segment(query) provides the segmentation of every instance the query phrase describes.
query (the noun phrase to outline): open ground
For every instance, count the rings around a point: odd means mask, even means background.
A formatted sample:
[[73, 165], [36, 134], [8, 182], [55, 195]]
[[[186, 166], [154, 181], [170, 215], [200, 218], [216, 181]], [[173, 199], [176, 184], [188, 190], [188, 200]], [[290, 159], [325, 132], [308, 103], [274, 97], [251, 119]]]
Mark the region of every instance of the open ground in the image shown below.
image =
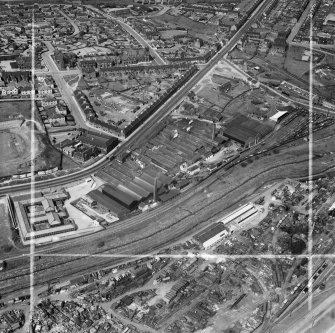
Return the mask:
[[11, 120], [20, 118], [23, 119], [31, 119], [32, 117], [31, 102], [29, 101], [1, 101], [0, 104], [0, 120], [3, 121]]
[[[43, 135], [37, 131], [33, 131], [33, 135], [29, 126], [22, 125], [21, 127], [3, 131], [0, 131], [0, 177], [10, 176], [16, 174], [29, 173], [31, 170], [31, 163], [35, 163], [35, 171], [44, 170], [60, 165], [61, 155], [58, 151], [52, 148], [45, 135]], [[31, 143], [32, 135], [35, 137], [33, 148]], [[32, 156], [36, 157], [32, 162]]]

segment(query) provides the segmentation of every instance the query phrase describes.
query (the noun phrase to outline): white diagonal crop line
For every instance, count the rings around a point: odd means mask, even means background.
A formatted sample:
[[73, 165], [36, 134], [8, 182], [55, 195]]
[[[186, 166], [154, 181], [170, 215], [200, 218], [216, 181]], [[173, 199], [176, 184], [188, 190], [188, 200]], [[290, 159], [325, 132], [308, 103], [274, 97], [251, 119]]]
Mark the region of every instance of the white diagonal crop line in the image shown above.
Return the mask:
[[313, 248], [313, 203], [312, 205], [313, 197], [313, 133], [313, 14], [311, 10], [309, 18], [310, 20], [309, 45], [310, 51], [309, 74], [309, 135], [308, 139], [309, 147], [309, 163], [308, 167], [309, 179], [309, 196], [308, 200], [309, 204], [308, 217], [308, 236], [307, 253], [309, 254], [308, 263], [308, 307], [310, 312], [312, 309], [312, 304], [313, 278], [312, 280], [313, 272], [313, 260], [312, 256]]
[[[31, 205], [33, 205], [35, 198], [35, 157], [36, 140], [35, 131], [35, 25], [34, 8], [32, 11], [31, 37], [31, 56], [32, 60], [31, 67], [31, 120], [30, 124], [31, 128], [30, 130], [31, 150], [31, 163], [30, 174], [31, 172], [30, 193]], [[35, 244], [34, 240], [35, 234], [33, 229], [31, 226], [30, 255], [31, 253], [30, 260], [30, 307], [28, 323], [31, 325], [33, 316], [34, 308], [34, 262]]]

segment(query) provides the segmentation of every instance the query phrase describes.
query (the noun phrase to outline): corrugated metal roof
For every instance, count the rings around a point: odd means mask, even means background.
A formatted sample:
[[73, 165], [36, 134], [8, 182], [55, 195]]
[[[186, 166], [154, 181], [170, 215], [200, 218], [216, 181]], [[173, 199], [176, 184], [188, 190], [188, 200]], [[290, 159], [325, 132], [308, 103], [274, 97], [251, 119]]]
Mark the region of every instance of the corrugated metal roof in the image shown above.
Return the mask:
[[132, 205], [135, 201], [133, 197], [126, 193], [121, 191], [120, 189], [114, 188], [113, 187], [109, 185], [105, 185], [102, 190], [102, 192], [111, 198], [116, 200], [128, 206]]
[[112, 212], [118, 215], [119, 214], [130, 211], [128, 209], [124, 207], [114, 200], [110, 198], [101, 192], [97, 190], [90, 191], [87, 195], [100, 204], [108, 209]]
[[153, 192], [154, 188], [154, 187], [155, 186], [151, 185], [142, 179], [138, 177], [135, 177], [133, 181], [135, 183], [147, 191], [151, 193]]
[[222, 223], [219, 222], [214, 224], [209, 226], [209, 227], [195, 235], [194, 238], [198, 241], [203, 244], [204, 243], [213, 237], [221, 232], [226, 229], [223, 223]]

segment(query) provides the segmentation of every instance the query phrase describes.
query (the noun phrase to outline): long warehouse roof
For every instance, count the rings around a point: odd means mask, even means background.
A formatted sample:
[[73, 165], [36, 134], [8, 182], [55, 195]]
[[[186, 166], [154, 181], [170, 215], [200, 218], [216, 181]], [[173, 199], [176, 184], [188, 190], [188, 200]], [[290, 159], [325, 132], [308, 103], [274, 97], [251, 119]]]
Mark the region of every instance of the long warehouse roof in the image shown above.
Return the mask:
[[198, 241], [203, 244], [204, 243], [221, 232], [222, 231], [226, 230], [225, 224], [218, 222], [214, 224], [209, 226], [209, 227], [195, 235], [194, 238]]
[[104, 194], [116, 200], [118, 200], [122, 203], [128, 206], [129, 206], [135, 202], [136, 201], [133, 197], [126, 193], [109, 185], [105, 185], [102, 190]]
[[111, 211], [117, 214], [118, 214], [129, 211], [129, 210], [121, 205], [117, 202], [101, 192], [97, 190], [94, 190], [90, 192], [87, 195], [97, 202]]

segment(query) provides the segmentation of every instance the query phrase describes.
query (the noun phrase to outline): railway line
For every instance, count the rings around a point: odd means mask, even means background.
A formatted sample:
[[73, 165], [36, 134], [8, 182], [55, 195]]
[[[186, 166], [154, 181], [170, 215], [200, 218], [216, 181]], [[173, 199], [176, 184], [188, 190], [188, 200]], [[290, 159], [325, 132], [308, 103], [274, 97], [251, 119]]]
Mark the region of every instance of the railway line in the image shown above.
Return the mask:
[[[57, 178], [38, 181], [34, 183], [36, 190], [46, 187], [52, 187], [64, 185], [86, 177], [98, 170], [109, 163], [108, 158], [128, 150], [132, 145], [144, 137], [150, 135], [153, 126], [162, 119], [177, 105], [181, 102], [184, 97], [221, 59], [221, 58], [231, 50], [242, 36], [250, 27], [262, 14], [265, 8], [275, 0], [263, 0], [259, 6], [245, 23], [230, 40], [230, 41], [217, 52], [206, 65], [191, 78], [158, 110], [136, 131], [131, 135], [127, 141], [121, 144], [106, 157], [91, 166], [87, 168], [71, 174], [62, 176]], [[9, 186], [0, 187], [0, 196], [15, 192], [30, 190], [31, 182], [23, 184], [12, 184]]]
[[[214, 210], [206, 215], [206, 219], [197, 216], [201, 210], [188, 211], [183, 209], [185, 202], [215, 182], [228, 171], [253, 157], [271, 152], [290, 143], [286, 142], [250, 155], [249, 150], [233, 161], [227, 163], [210, 175], [197, 186], [186, 191], [177, 198], [153, 210], [117, 223], [107, 230], [58, 244], [52, 245], [45, 249], [39, 247], [34, 255], [42, 258], [36, 261], [34, 274], [36, 286], [40, 286], [48, 282], [63, 280], [119, 263], [125, 260], [121, 258], [105, 257], [91, 257], [91, 254], [97, 255], [102, 254], [124, 254], [126, 259], [127, 254], [143, 254], [157, 251], [192, 233], [194, 229], [208, 220], [217, 214]], [[61, 186], [70, 182], [86, 177], [103, 167], [109, 164], [109, 158], [129, 149], [140, 139], [150, 135], [153, 126], [167, 115], [170, 111], [207, 72], [215, 66], [225, 52], [229, 50], [239, 38], [239, 32], [209, 63], [205, 71], [200, 71], [194, 76], [159, 110], [136, 132], [131, 136], [127, 142], [123, 142], [112, 154], [91, 167], [74, 174], [50, 180], [36, 182], [35, 187], [39, 189], [49, 186]], [[9, 262], [22, 260], [22, 268], [13, 268], [3, 273], [0, 278], [0, 294], [7, 295], [26, 291], [30, 287], [29, 252], [20, 256], [4, 258]], [[30, 183], [0, 188], [0, 196], [9, 192], [22, 191], [30, 188]], [[184, 212], [181, 218], [172, 222], [161, 221], [160, 218], [174, 212], [177, 206]], [[230, 194], [225, 192], [209, 204], [209, 209]], [[259, 174], [254, 177], [250, 177], [247, 181], [237, 186], [233, 190], [241, 189], [248, 182], [259, 176]], [[143, 237], [139, 239], [135, 233], [139, 230], [149, 232]], [[43, 254], [50, 255], [56, 252], [65, 256], [63, 257], [43, 257]], [[97, 244], [100, 240], [111, 244], [98, 249]], [[157, 231], [150, 230], [150, 223], [160, 224]], [[240, 32], [242, 33], [255, 20], [249, 20]], [[297, 162], [272, 166], [273, 171], [280, 166], [289, 166]], [[259, 12], [272, 1], [266, 0], [259, 8]], [[125, 242], [124, 239], [132, 232], [132, 240]], [[81, 252], [85, 257], [73, 256]], [[228, 209], [236, 203], [232, 204], [224, 209]], [[91, 243], [91, 248], [86, 245]], [[301, 162], [307, 163], [307, 159]], [[297, 141], [294, 138], [291, 142]], [[264, 170], [268, 172], [272, 170]]]
[[[179, 197], [153, 210], [117, 223], [113, 227], [98, 233], [86, 236], [80, 239], [66, 241], [51, 248], [37, 250], [36, 256], [42, 256], [36, 263], [35, 276], [37, 286], [50, 280], [50, 275], [54, 281], [61, 278], [67, 279], [71, 276], [79, 275], [84, 272], [97, 270], [120, 262], [126, 259], [107, 257], [91, 257], [90, 255], [125, 254], [125, 258], [129, 254], [144, 254], [153, 252], [163, 248], [190, 234], [194, 228], [204, 223], [213, 216], [209, 216], [204, 220], [198, 220], [194, 217], [202, 210], [191, 211], [183, 209], [183, 204], [190, 198], [215, 182], [229, 170], [247, 160], [251, 156], [247, 155], [232, 163], [230, 162], [223, 166], [199, 184], [197, 188], [190, 188]], [[15, 277], [4, 273], [0, 279], [0, 293], [11, 293], [26, 290], [29, 285], [29, 253], [16, 257], [11, 260], [26, 260], [27, 264], [19, 271], [15, 269]], [[126, 244], [120, 245], [128, 233], [134, 233], [138, 230], [144, 230], [151, 223], [158, 221], [171, 211], [175, 211], [175, 207], [179, 207], [184, 213], [180, 219], [171, 223], [161, 223], [161, 228], [154, 232], [149, 232], [145, 237], [133, 239]], [[95, 247], [100, 240], [111, 241], [114, 245], [100, 250], [96, 248], [90, 253], [85, 252], [83, 244], [91, 244]], [[209, 209], [229, 194], [225, 193], [211, 202], [207, 208]], [[64, 258], [58, 258], [43, 257], [43, 254], [50, 255], [55, 252], [59, 254], [64, 254]], [[279, 145], [253, 155], [260, 155], [280, 147]], [[258, 176], [258, 175], [235, 187], [233, 191], [245, 186], [247, 182]], [[88, 253], [86, 257], [71, 256], [71, 253], [75, 254], [82, 253]], [[283, 163], [282, 165], [288, 166], [296, 163]], [[262, 173], [272, 171], [263, 169]], [[307, 159], [300, 162], [307, 163]], [[11, 258], [5, 258], [10, 262]], [[278, 165], [271, 168], [276, 169]]]

